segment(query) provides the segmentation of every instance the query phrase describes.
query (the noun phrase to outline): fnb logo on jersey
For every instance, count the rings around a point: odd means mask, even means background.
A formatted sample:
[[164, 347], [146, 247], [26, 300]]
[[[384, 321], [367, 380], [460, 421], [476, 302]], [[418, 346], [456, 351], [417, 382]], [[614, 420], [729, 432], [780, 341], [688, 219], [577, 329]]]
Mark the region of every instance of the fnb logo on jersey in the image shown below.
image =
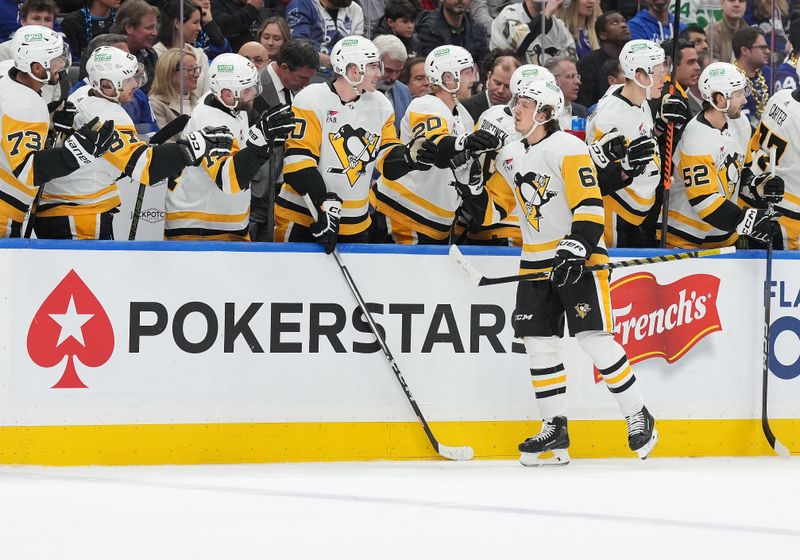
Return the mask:
[[671, 284], [660, 285], [652, 273], [643, 272], [624, 277], [612, 283], [611, 288], [615, 319], [615, 338], [625, 349], [630, 362], [634, 363], [659, 356], [671, 364], [677, 361], [701, 340], [710, 334], [722, 330], [717, 307], [720, 279], [714, 275], [698, 274], [687, 276]]
[[115, 345], [113, 328], [104, 308], [92, 292], [75, 271], [71, 270], [44, 300], [32, 320], [27, 335], [27, 351], [32, 361], [41, 367], [50, 368], [57, 366], [66, 355], [67, 361], [65, 369], [53, 388], [87, 388], [79, 376], [74, 363], [75, 358], [86, 367], [98, 367], [106, 363], [112, 355]]

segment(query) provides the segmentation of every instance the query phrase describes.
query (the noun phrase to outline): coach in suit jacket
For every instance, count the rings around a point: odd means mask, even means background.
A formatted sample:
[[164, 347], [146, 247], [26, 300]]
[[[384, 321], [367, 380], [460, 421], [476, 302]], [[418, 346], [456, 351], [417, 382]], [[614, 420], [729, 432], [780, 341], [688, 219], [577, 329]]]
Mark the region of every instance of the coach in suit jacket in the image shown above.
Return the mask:
[[[309, 41], [293, 39], [285, 43], [275, 57], [260, 74], [262, 87], [261, 96], [254, 101], [254, 113], [258, 115], [270, 108], [281, 105], [291, 104], [294, 94], [310, 83], [319, 65], [319, 54]], [[273, 206], [276, 194], [282, 186], [283, 146], [273, 148], [271, 157], [262, 167], [252, 180], [251, 188], [250, 236], [252, 241], [269, 241], [273, 240], [274, 218]]]
[[488, 70], [486, 74], [485, 90], [473, 96], [463, 102], [464, 107], [476, 123], [483, 112], [493, 105], [507, 105], [512, 97], [509, 86], [511, 77], [514, 71], [520, 66], [520, 62], [513, 56], [513, 51], [509, 50], [496, 49], [489, 55], [495, 57], [488, 62]]

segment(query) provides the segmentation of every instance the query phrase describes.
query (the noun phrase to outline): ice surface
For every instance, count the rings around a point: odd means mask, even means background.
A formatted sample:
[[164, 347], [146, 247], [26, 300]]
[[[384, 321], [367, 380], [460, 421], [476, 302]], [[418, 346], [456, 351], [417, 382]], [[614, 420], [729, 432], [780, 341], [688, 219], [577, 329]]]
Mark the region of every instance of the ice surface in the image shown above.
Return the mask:
[[781, 552], [789, 559], [800, 555], [800, 462], [795, 458], [655, 459], [575, 460], [567, 467], [525, 468], [513, 461], [478, 461], [459, 463], [441, 461], [142, 467], [0, 467], [0, 559], [186, 559], [361, 558], [380, 559], [543, 558], [545, 554], [557, 554], [556, 558], [627, 559], [695, 558], [754, 559]]

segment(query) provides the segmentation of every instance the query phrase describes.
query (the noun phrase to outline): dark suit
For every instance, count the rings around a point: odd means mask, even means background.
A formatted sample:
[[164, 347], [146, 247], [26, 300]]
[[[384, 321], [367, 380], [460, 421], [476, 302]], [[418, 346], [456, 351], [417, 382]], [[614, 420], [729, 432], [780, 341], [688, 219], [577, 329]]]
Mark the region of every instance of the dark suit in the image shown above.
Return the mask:
[[[282, 183], [283, 153], [283, 147], [274, 148], [270, 158], [255, 175], [251, 183], [250, 237], [252, 241], [272, 241], [274, 228], [274, 203], [277, 190], [279, 190]], [[284, 100], [279, 97], [271, 77], [266, 68], [261, 74], [262, 91], [260, 98], [254, 105], [253, 113], [257, 116], [268, 107], [284, 104]]]
[[486, 111], [489, 107], [488, 97], [486, 92], [481, 92], [464, 101], [463, 104], [467, 111], [476, 123], [482, 113]]

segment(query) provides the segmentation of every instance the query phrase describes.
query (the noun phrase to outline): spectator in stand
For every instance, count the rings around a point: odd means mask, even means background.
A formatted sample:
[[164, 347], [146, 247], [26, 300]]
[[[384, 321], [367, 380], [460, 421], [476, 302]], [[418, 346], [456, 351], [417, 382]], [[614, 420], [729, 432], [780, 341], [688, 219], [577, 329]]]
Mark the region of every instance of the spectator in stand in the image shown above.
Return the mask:
[[[524, 0], [520, 3], [516, 3], [506, 6], [492, 24], [490, 44], [490, 48], [513, 49], [520, 60], [534, 64], [543, 64], [548, 57], [559, 56], [575, 56], [575, 42], [565, 23], [555, 15], [565, 0], [549, 0], [545, 5], [542, 13], [540, 4], [533, 0]], [[540, 37], [542, 30], [542, 14], [544, 18], [544, 39]]]
[[110, 32], [115, 21], [117, 9], [120, 5], [120, 0], [89, 0], [82, 8], [65, 16], [61, 23], [61, 29], [71, 50], [73, 64], [79, 63], [84, 50], [95, 36]]
[[283, 14], [283, 3], [279, 0], [212, 0], [212, 13], [224, 36], [229, 40], [232, 52], [237, 52], [243, 44], [252, 40], [256, 40], [256, 34], [261, 21], [269, 17]]
[[229, 43], [216, 23], [214, 22], [211, 7], [211, 0], [196, 0], [196, 3], [200, 9], [201, 13], [201, 30], [196, 41], [195, 40], [194, 46], [204, 51], [210, 61], [218, 55], [227, 52], [231, 52]]
[[[58, 13], [58, 8], [53, 0], [27, 0], [19, 6], [19, 18], [20, 26], [33, 25], [39, 25], [53, 29], [56, 17]], [[11, 38], [0, 45], [0, 61], [5, 60], [10, 60], [14, 57], [11, 48]]]
[[258, 41], [265, 47], [270, 61], [274, 60], [283, 45], [291, 39], [291, 32], [285, 19], [280, 16], [272, 16], [264, 20], [259, 27], [257, 34]]
[[[136, 128], [138, 134], [142, 137], [155, 133], [159, 128], [154, 118], [147, 94], [140, 88], [136, 88], [132, 101], [122, 104], [123, 109], [129, 114]], [[104, 34], [96, 37], [91, 41], [86, 50], [87, 57], [96, 49], [102, 46], [112, 46], [129, 53], [126, 35], [116, 34]], [[71, 94], [81, 87], [88, 86], [84, 65], [82, 79], [72, 86], [69, 92]]]
[[420, 13], [415, 24], [415, 28], [413, 40], [414, 50], [419, 56], [426, 56], [437, 47], [446, 44], [461, 46], [470, 52], [474, 60], [480, 62], [488, 53], [486, 31], [474, 22], [469, 14], [465, 13], [466, 0], [441, 0], [441, 6], [435, 11], [424, 11]]
[[566, 57], [553, 57], [546, 60], [545, 66], [554, 76], [558, 85], [562, 90], [564, 98], [564, 108], [558, 118], [560, 125], [563, 130], [573, 130], [572, 121], [572, 117], [578, 117], [585, 120], [588, 116], [587, 107], [576, 103], [577, 96], [581, 82], [574, 60]]
[[[782, 55], [787, 52], [788, 31], [785, 24], [788, 23], [789, 7], [786, 0], [749, 0], [744, 17], [745, 23], [757, 27], [762, 31], [770, 46], [771, 51], [777, 55]], [[774, 35], [774, 45], [772, 41], [773, 21], [775, 22]], [[775, 7], [774, 14], [772, 10], [773, 4]]]
[[576, 0], [567, 7], [559, 10], [558, 17], [565, 23], [573, 38], [576, 46], [576, 57], [580, 58], [599, 48], [599, 43], [595, 29], [596, 20], [602, 13], [600, 0]]
[[518, 59], [514, 57], [514, 52], [510, 50], [494, 49], [488, 57], [491, 61], [489, 69], [486, 73], [486, 79], [484, 91], [476, 94], [463, 102], [463, 105], [473, 119], [477, 123], [481, 114], [491, 106], [498, 105], [506, 105], [511, 101], [510, 81], [512, 74], [521, 64]]
[[267, 50], [261, 43], [254, 41], [250, 41], [242, 46], [239, 51], [238, 54], [249, 60], [253, 63], [260, 72], [264, 70], [270, 61]]
[[[259, 110], [291, 103], [293, 94], [307, 86], [315, 75], [320, 64], [316, 46], [305, 40], [289, 40], [280, 49], [273, 60], [261, 74], [262, 91], [253, 106]], [[254, 177], [251, 183], [251, 207], [249, 227], [251, 241], [273, 241], [274, 219], [273, 207], [276, 193], [280, 191], [283, 181], [283, 145], [273, 149], [271, 156]]]
[[[201, 71], [198, 79], [196, 92], [199, 97], [210, 89], [208, 58], [202, 50], [193, 46], [201, 29], [200, 19], [201, 15], [199, 7], [195, 4], [187, 0], [169, 0], [162, 8], [162, 20], [158, 34], [159, 42], [152, 46], [156, 53], [160, 54], [171, 48], [180, 48], [193, 54]], [[183, 3], [183, 20], [180, 19], [180, 11], [181, 3]], [[184, 42], [182, 47], [181, 40], [182, 34]]]
[[731, 62], [733, 59], [733, 54], [732, 43], [734, 34], [741, 28], [747, 24], [742, 20], [746, 9], [746, 0], [721, 0], [721, 4], [723, 15], [721, 20], [711, 25], [706, 31], [711, 52], [711, 61]]
[[[197, 103], [198, 97], [195, 92], [200, 69], [193, 54], [185, 51], [182, 55], [179, 49], [172, 48], [160, 55], [156, 67], [155, 77], [148, 97], [157, 125], [162, 128], [182, 114], [189, 115]], [[170, 141], [177, 139], [179, 132]]]
[[[424, 65], [425, 61], [425, 57], [412, 57], [407, 60], [397, 80], [408, 86], [412, 99], [431, 93], [429, 80], [426, 74]], [[401, 117], [396, 117], [398, 123]]]
[[600, 43], [600, 48], [595, 50], [590, 54], [580, 59], [577, 63], [577, 69], [581, 79], [577, 102], [587, 107], [595, 104], [609, 87], [605, 75], [601, 76], [601, 68], [608, 59], [617, 59], [624, 44], [630, 40], [630, 32], [623, 16], [618, 12], [611, 11], [602, 14], [598, 19], [595, 26], [596, 33]]
[[[669, 0], [647, 0], [647, 9], [643, 10], [636, 14], [628, 23], [631, 35], [631, 39], [644, 39], [660, 43], [675, 36], [674, 25], [674, 18], [669, 7]], [[679, 32], [685, 28], [685, 24], [681, 24]]]
[[797, 66], [800, 55], [800, 15], [792, 19], [789, 28], [789, 41], [793, 49], [785, 61], [777, 67], [774, 82], [774, 91], [785, 89], [797, 90], [800, 85], [800, 78], [798, 77]]
[[690, 24], [680, 33], [679, 38], [690, 41], [695, 45], [695, 49], [701, 62], [701, 68], [708, 64], [703, 64], [703, 60], [708, 53], [708, 42], [705, 30], [697, 24]]
[[317, 49], [320, 55], [321, 73], [324, 77], [331, 77], [330, 51], [337, 42], [346, 36], [355, 35], [363, 36], [364, 28], [363, 13], [361, 7], [351, 0], [291, 0], [286, 9], [286, 17], [294, 39], [308, 39]]
[[159, 13], [158, 9], [152, 6], [143, 0], [126, 0], [121, 6], [117, 14], [117, 19], [111, 33], [127, 36], [127, 50], [136, 57], [143, 66], [147, 74], [147, 82], [141, 89], [144, 93], [148, 93], [154, 77], [157, 54], [152, 47], [157, 39], [157, 17]]
[[734, 34], [732, 47], [735, 58], [734, 65], [742, 71], [746, 77], [751, 91], [747, 98], [747, 102], [741, 113], [748, 117], [753, 131], [758, 126], [763, 110], [766, 106], [769, 96], [770, 69], [768, 65], [770, 53], [770, 49], [762, 32], [757, 27], [744, 26]]
[[[607, 84], [606, 89], [614, 85], [624, 85], [625, 81], [620, 64], [619, 59], [609, 59], [602, 65], [600, 73], [600, 80]], [[596, 103], [587, 108], [587, 114], [592, 115], [597, 105]]]
[[408, 56], [415, 56], [415, 54], [412, 40], [415, 27], [415, 21], [419, 14], [419, 10], [408, 0], [390, 0], [386, 5], [385, 14], [378, 22], [374, 30], [374, 35], [393, 35], [399, 38], [405, 46]]
[[381, 35], [372, 40], [380, 53], [384, 71], [377, 85], [377, 89], [385, 94], [394, 107], [395, 119], [395, 127], [399, 136], [401, 119], [412, 99], [410, 92], [407, 86], [398, 80], [400, 74], [408, 57], [405, 47], [398, 37], [391, 35]]

